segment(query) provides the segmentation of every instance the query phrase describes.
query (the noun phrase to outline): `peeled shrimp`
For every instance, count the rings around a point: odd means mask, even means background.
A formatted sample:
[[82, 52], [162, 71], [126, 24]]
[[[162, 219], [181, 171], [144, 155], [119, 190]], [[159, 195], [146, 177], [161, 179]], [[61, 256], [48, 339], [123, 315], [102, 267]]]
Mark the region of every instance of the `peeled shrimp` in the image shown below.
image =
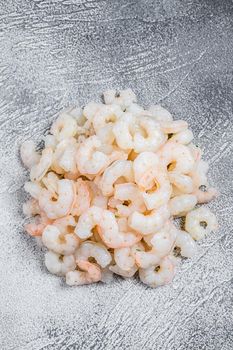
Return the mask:
[[128, 182], [132, 182], [133, 180], [132, 162], [131, 161], [121, 160], [117, 160], [110, 166], [105, 170], [100, 181], [99, 186], [102, 191], [103, 195], [108, 196], [112, 195], [114, 193], [114, 189], [113, 185], [120, 177], [124, 177], [127, 181]]
[[138, 232], [140, 232], [144, 235], [152, 234], [153, 233], [161, 229], [164, 224], [168, 219], [170, 215], [170, 212], [167, 205], [162, 206], [157, 210], [153, 210], [149, 215], [145, 215], [138, 212], [134, 212], [129, 218], [129, 226], [133, 229]]
[[23, 204], [23, 211], [24, 215], [30, 217], [30, 216], [34, 216], [41, 213], [40, 207], [39, 206], [38, 201], [33, 198], [32, 198]]
[[184, 194], [173, 197], [169, 202], [169, 207], [171, 215], [176, 216], [183, 216], [188, 212], [194, 208], [197, 203], [197, 198], [195, 195], [191, 194]]
[[131, 247], [119, 248], [118, 248], [114, 250], [114, 258], [117, 266], [122, 270], [127, 271], [131, 271], [133, 267], [134, 269], [135, 263], [135, 254], [139, 251], [144, 251], [144, 247], [143, 246], [140, 242]]
[[93, 258], [96, 260], [97, 264], [104, 268], [108, 265], [109, 265], [112, 259], [111, 255], [108, 251], [104, 245], [90, 241], [84, 241], [80, 246], [77, 251], [76, 250], [75, 257], [77, 262], [82, 261], [88, 261], [89, 258]]
[[181, 131], [173, 135], [169, 140], [169, 142], [174, 142], [186, 145], [190, 143], [193, 139], [193, 134], [191, 130], [187, 129], [183, 131]]
[[76, 190], [76, 199], [73, 207], [71, 211], [72, 215], [77, 216], [79, 216], [87, 210], [90, 206], [91, 198], [89, 190], [88, 183], [80, 178], [80, 179], [77, 180], [75, 184]]
[[142, 212], [144, 212], [146, 209], [143, 199], [143, 197], [135, 184], [131, 183], [123, 183], [125, 184], [121, 184], [115, 185], [114, 198], [117, 200], [131, 202], [126, 205], [120, 203], [116, 204], [116, 206], [117, 212], [119, 216], [125, 216], [127, 217], [135, 211]]
[[133, 138], [133, 130], [132, 126], [136, 123], [136, 119], [133, 115], [129, 113], [125, 113], [123, 118], [122, 118], [115, 123], [113, 127], [113, 133], [115, 137], [117, 145], [122, 149], [125, 150], [129, 149], [133, 149], [134, 145]]
[[[201, 208], [195, 209], [193, 210], [188, 213], [187, 213], [185, 221], [185, 230], [191, 235], [193, 239], [198, 240], [202, 239], [205, 235], [209, 233], [218, 229], [218, 225], [216, 217], [208, 208], [204, 207], [199, 207]], [[204, 227], [200, 224], [204, 223], [207, 227]]]
[[115, 121], [116, 122], [122, 116], [122, 112], [121, 108], [117, 105], [113, 105], [109, 106], [107, 105], [103, 105], [96, 113], [94, 116], [92, 121], [94, 128], [96, 132], [101, 129], [107, 126], [109, 122], [110, 123], [111, 127]]
[[158, 150], [158, 149], [166, 140], [167, 139], [164, 134], [160, 128], [160, 125], [157, 123], [152, 119], [148, 117], [142, 117], [138, 119], [138, 122], [139, 128], [143, 129], [146, 133], [146, 136], [143, 136], [140, 131], [140, 130], [135, 132], [133, 139], [133, 148], [136, 153], [138, 153], [148, 151], [152, 151], [154, 152]]
[[73, 117], [66, 113], [61, 113], [60, 115], [52, 125], [51, 130], [50, 129], [51, 134], [55, 136], [58, 141], [75, 136], [77, 132], [77, 123], [75, 119]]
[[145, 269], [139, 269], [139, 276], [141, 281], [151, 287], [155, 287], [163, 285], [170, 283], [173, 278], [174, 274], [174, 265], [170, 258], [168, 257], [164, 257], [159, 263], [154, 266], [149, 267]]
[[165, 169], [167, 166], [169, 171], [174, 171], [178, 173], [187, 174], [193, 170], [194, 164], [194, 160], [190, 151], [188, 147], [184, 145], [175, 143], [176, 142], [167, 142], [161, 149], [158, 153], [160, 157], [160, 160]]
[[194, 191], [194, 187], [192, 178], [190, 176], [182, 174], [183, 173], [178, 173], [174, 171], [170, 171], [168, 174], [170, 183], [174, 185], [181, 193], [188, 194], [193, 192]]
[[65, 276], [68, 271], [72, 271], [75, 269], [76, 265], [75, 259], [73, 255], [68, 255], [64, 256], [56, 253], [52, 251], [49, 251], [45, 253], [45, 264], [47, 268], [50, 273], [55, 274], [59, 276]]
[[163, 132], [167, 134], [171, 134], [175, 133], [175, 134], [183, 131], [187, 129], [188, 128], [188, 124], [186, 121], [182, 120], [175, 120], [170, 121], [161, 121], [160, 125]]
[[52, 194], [48, 190], [44, 189], [40, 192], [39, 199], [39, 204], [41, 209], [44, 210], [47, 215], [50, 219], [56, 219], [60, 217], [68, 215], [71, 211], [75, 202], [76, 197], [76, 193], [74, 184], [71, 180], [63, 179], [58, 181], [58, 187], [57, 198], [54, 202], [52, 199]]
[[137, 272], [138, 268], [135, 264], [131, 269], [126, 271], [127, 270], [123, 270], [117, 265], [111, 265], [110, 267], [109, 265], [109, 270], [116, 274], [126, 278], [129, 278], [133, 276]]
[[60, 232], [59, 228], [54, 225], [48, 225], [43, 231], [42, 238], [43, 244], [49, 249], [53, 251], [58, 254], [65, 255], [70, 255], [74, 253], [79, 244], [79, 240], [77, 236], [76, 235], [71, 233], [63, 234]]
[[66, 272], [66, 284], [70, 285], [71, 286], [75, 286], [88, 284], [95, 283], [101, 280], [101, 272], [100, 267], [95, 264], [91, 263], [87, 261], [81, 261], [78, 263], [78, 267], [84, 271], [78, 271], [78, 270]]
[[115, 90], [108, 90], [104, 92], [103, 97], [104, 95], [104, 100], [106, 104], [107, 105], [112, 104], [116, 104], [118, 105], [124, 110], [134, 102], [136, 102], [137, 101], [136, 96], [132, 90], [131, 89], [127, 89], [125, 90], [120, 90], [119, 92]]
[[149, 109], [149, 111], [154, 119], [159, 122], [169, 122], [173, 120], [173, 118], [170, 112], [161, 106], [159, 105], [152, 105]]
[[195, 191], [194, 190], [194, 194], [197, 198], [197, 202], [201, 204], [210, 202], [211, 201], [219, 195], [219, 192], [214, 188], [211, 187], [206, 190], [208, 191], [203, 191], [199, 189]]
[[43, 177], [42, 182], [50, 193], [55, 197], [58, 190], [58, 183], [59, 177], [53, 172], [48, 172], [47, 175]]
[[119, 232], [117, 223], [114, 215], [110, 211], [97, 207], [90, 207], [87, 212], [86, 212], [80, 216], [78, 223], [76, 227], [75, 232], [80, 239], [86, 239], [92, 236], [92, 230], [96, 225], [98, 228], [98, 232], [105, 244], [109, 247], [114, 248], [131, 246], [135, 243], [140, 240], [140, 236], [134, 233], [129, 232], [125, 233]]
[[177, 229], [177, 235], [175, 243], [175, 246], [180, 248], [181, 251], [181, 255], [184, 257], [190, 258], [194, 256], [196, 254], [197, 250], [197, 245], [195, 241], [193, 239], [187, 232], [180, 230]]
[[39, 161], [36, 165], [32, 166], [30, 173], [30, 178], [32, 182], [39, 181], [40, 181], [47, 172], [51, 166], [52, 165], [53, 155], [53, 150], [50, 148], [45, 148], [42, 152], [42, 154]]
[[21, 146], [20, 151], [20, 155], [24, 165], [28, 168], [30, 169], [38, 163], [40, 159], [40, 155], [36, 152], [36, 148], [34, 142], [30, 140], [29, 141], [25, 141]]
[[108, 158], [106, 154], [97, 150], [101, 145], [101, 141], [95, 136], [91, 136], [82, 143], [79, 148], [76, 155], [76, 159], [78, 168], [81, 174], [97, 174], [105, 168], [108, 164]]
[[133, 169], [135, 181], [138, 186], [141, 190], [147, 190], [153, 187], [154, 183], [154, 175], [160, 167], [159, 164], [159, 159], [158, 155], [152, 152], [142, 152], [137, 156], [133, 162]]

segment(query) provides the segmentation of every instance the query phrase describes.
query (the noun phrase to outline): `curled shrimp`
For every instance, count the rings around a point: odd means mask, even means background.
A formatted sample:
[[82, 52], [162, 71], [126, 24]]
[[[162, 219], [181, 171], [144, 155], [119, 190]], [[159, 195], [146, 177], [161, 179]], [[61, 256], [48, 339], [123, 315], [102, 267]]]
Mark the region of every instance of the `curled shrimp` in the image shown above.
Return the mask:
[[43, 230], [42, 239], [43, 244], [50, 250], [51, 250], [58, 254], [65, 255], [70, 255], [74, 253], [79, 244], [79, 240], [77, 236], [75, 234], [71, 233], [67, 233], [65, 234], [61, 232], [57, 226], [53, 225], [47, 225], [45, 229]]
[[126, 278], [129, 278], [134, 276], [138, 269], [139, 268], [135, 265], [129, 270], [124, 270], [120, 268], [116, 263], [115, 265], [113, 265], [109, 266], [109, 270], [116, 274]]
[[76, 155], [77, 167], [81, 174], [97, 174], [103, 170], [108, 164], [108, 156], [102, 152], [98, 151], [97, 149], [101, 146], [101, 142], [98, 138], [97, 136], [91, 136], [82, 143], [79, 148]]
[[77, 172], [76, 155], [78, 147], [78, 145], [75, 139], [73, 138], [68, 138], [70, 139], [65, 139], [59, 142], [55, 149], [53, 159], [52, 169], [59, 173], [63, 174], [64, 172], [72, 173], [76, 174]]
[[24, 215], [29, 217], [37, 215], [41, 213], [40, 207], [39, 206], [38, 201], [33, 198], [32, 198], [23, 204], [23, 211]]
[[54, 123], [53, 123], [50, 131], [52, 135], [54, 135], [58, 141], [61, 141], [67, 138], [69, 138], [75, 136], [77, 132], [77, 123], [75, 119], [73, 117], [66, 113], [61, 112], [61, 113]]
[[[153, 151], [153, 152], [157, 151], [162, 144], [165, 143], [167, 138], [160, 128], [160, 125], [152, 119], [148, 117], [140, 117], [139, 116], [138, 121], [139, 130], [135, 132], [133, 140], [133, 148], [136, 153], [138, 153], [148, 151]], [[142, 128], [146, 135], [145, 136], [141, 133], [140, 128], [141, 130]]]
[[187, 175], [181, 174], [183, 173], [178, 173], [174, 171], [170, 171], [168, 174], [169, 178], [171, 184], [175, 186], [181, 193], [188, 194], [192, 193], [194, 189], [193, 181], [191, 177]]
[[21, 146], [20, 151], [20, 155], [23, 163], [26, 167], [30, 169], [38, 163], [40, 159], [40, 155], [36, 152], [36, 147], [33, 141], [29, 140], [27, 141], [25, 141]]
[[50, 193], [51, 193], [55, 198], [58, 190], [58, 182], [59, 178], [54, 172], [50, 172], [46, 174], [47, 175], [43, 177], [42, 182]]
[[53, 150], [50, 148], [45, 148], [42, 152], [42, 154], [39, 161], [36, 165], [32, 166], [30, 173], [30, 178], [32, 182], [39, 181], [43, 178], [51, 166], [52, 165], [53, 157]]
[[27, 233], [32, 236], [38, 237], [41, 236], [46, 226], [52, 224], [53, 221], [49, 219], [45, 213], [41, 211], [40, 212], [40, 216], [35, 218], [35, 222], [30, 223], [25, 225], [24, 228]]
[[205, 161], [201, 159], [198, 161], [196, 161], [194, 168], [190, 173], [189, 175], [190, 175], [193, 181], [194, 186], [197, 188], [198, 188], [201, 186], [208, 186], [207, 174], [209, 167], [208, 163]]
[[76, 190], [76, 199], [73, 207], [71, 211], [71, 214], [75, 216], [79, 216], [87, 210], [90, 206], [91, 198], [89, 189], [88, 184], [85, 180], [84, 182], [80, 177], [75, 184]]
[[96, 225], [98, 228], [98, 232], [101, 237], [103, 241], [107, 246], [111, 248], [115, 248], [127, 246], [131, 246], [135, 243], [141, 239], [141, 237], [135, 233], [130, 232], [124, 233], [119, 231], [118, 228], [117, 222], [114, 215], [110, 211], [97, 207], [90, 207], [87, 212], [86, 212], [80, 216], [78, 223], [75, 229], [75, 232], [79, 238], [84, 239], [91, 237], [93, 233], [92, 230]]
[[116, 140], [117, 145], [122, 149], [124, 150], [133, 149], [134, 145], [133, 138], [133, 132], [132, 127], [136, 122], [136, 118], [130, 113], [125, 113], [123, 118], [119, 119], [114, 125], [112, 130]]
[[167, 205], [162, 206], [157, 210], [153, 210], [147, 215], [138, 212], [134, 212], [129, 218], [128, 222], [130, 227], [136, 231], [141, 233], [145, 235], [151, 234], [161, 229], [163, 225], [168, 219], [170, 215], [170, 212]]
[[[218, 225], [216, 217], [208, 208], [205, 207], [201, 207], [191, 211], [186, 215], [185, 224], [185, 230], [191, 235], [193, 239], [198, 240], [202, 239], [205, 235], [209, 233], [218, 229]], [[203, 227], [202, 225], [203, 224], [207, 227]]]
[[146, 206], [148, 210], [157, 209], [163, 205], [164, 205], [169, 201], [172, 191], [172, 190], [168, 177], [167, 173], [163, 171], [159, 171], [155, 173], [153, 178], [154, 182], [154, 186], [148, 190], [142, 192], [142, 196], [144, 200]]
[[178, 173], [187, 174], [193, 170], [194, 164], [194, 159], [188, 147], [184, 145], [175, 143], [176, 142], [168, 142], [162, 147], [158, 153], [163, 167], [169, 170], [170, 171], [174, 171]]
[[101, 190], [99, 188], [94, 182], [90, 181], [88, 182], [89, 190], [91, 198], [90, 206], [96, 206], [107, 210], [108, 198], [103, 195]]
[[71, 211], [75, 202], [76, 196], [76, 192], [74, 184], [71, 180], [63, 179], [58, 181], [57, 199], [53, 200], [53, 196], [48, 190], [44, 189], [40, 192], [39, 199], [39, 203], [40, 207], [46, 214], [50, 219], [56, 219], [68, 215]]
[[115, 90], [108, 90], [103, 93], [105, 103], [107, 104], [105, 105], [114, 104], [119, 105], [122, 109], [123, 110], [124, 110], [133, 103], [137, 101], [136, 96], [132, 90], [130, 89], [126, 89], [124, 90], [120, 90], [119, 92]]
[[174, 134], [179, 133], [187, 129], [188, 129], [188, 124], [186, 121], [182, 120], [174, 120], [170, 121], [161, 121], [160, 124], [162, 131], [167, 134]]
[[149, 109], [149, 111], [154, 119], [159, 122], [170, 122], [174, 119], [173, 118], [170, 112], [160, 105], [152, 105]]
[[137, 264], [140, 268], [147, 268], [154, 265], [158, 264], [162, 258], [168, 255], [172, 250], [174, 246], [177, 235], [176, 230], [172, 226], [169, 221], [168, 221], [161, 230], [154, 234], [145, 237], [145, 240], [152, 245], [152, 249], [146, 252], [142, 251], [137, 251], [135, 254], [135, 260]]
[[75, 269], [76, 265], [75, 259], [74, 255], [68, 255], [64, 256], [60, 254], [58, 254], [52, 251], [47, 251], [45, 254], [45, 265], [49, 272], [53, 274], [55, 274], [59, 276], [65, 276], [68, 271], [72, 271]]
[[102, 107], [98, 110], [94, 116], [92, 121], [94, 128], [96, 132], [109, 125], [110, 126], [112, 127], [115, 122], [122, 116], [122, 112], [121, 108], [117, 105], [112, 105], [110, 106], [106, 105], [102, 105]]
[[169, 207], [171, 215], [176, 216], [183, 216], [188, 212], [194, 208], [197, 203], [197, 198], [195, 195], [191, 194], [184, 194], [173, 197], [169, 202]]
[[95, 283], [101, 280], [101, 271], [100, 267], [95, 264], [91, 263], [88, 261], [81, 261], [78, 263], [78, 267], [83, 271], [74, 270], [76, 271], [70, 271], [66, 273], [66, 284], [70, 285], [71, 286], [75, 286], [88, 284]]
[[197, 245], [193, 238], [186, 232], [182, 230], [178, 230], [177, 228], [177, 234], [175, 244], [176, 247], [180, 248], [180, 252], [183, 257], [191, 258], [192, 257], [196, 254], [197, 250]]
[[152, 152], [142, 152], [137, 156], [133, 162], [133, 169], [135, 181], [139, 188], [143, 191], [143, 190], [147, 190], [153, 187], [154, 183], [154, 175], [160, 167], [159, 163], [159, 159], [158, 155]]
[[118, 248], [114, 250], [114, 257], [116, 264], [121, 270], [128, 271], [132, 271], [132, 270], [135, 266], [135, 254], [139, 251], [144, 251], [144, 247], [142, 243], [138, 242], [138, 243], [134, 245], [131, 247]]
[[[144, 212], [146, 209], [143, 199], [143, 197], [137, 187], [134, 183], [125, 183], [123, 184], [119, 184], [115, 185], [114, 198], [114, 199], [122, 201], [122, 203], [116, 203], [116, 207], [118, 215], [127, 217], [135, 211], [142, 212]], [[125, 201], [127, 202], [125, 206]]]
[[77, 262], [82, 261], [88, 261], [88, 259], [93, 258], [96, 260], [97, 264], [104, 268], [108, 265], [109, 265], [112, 259], [111, 255], [108, 251], [105, 246], [99, 243], [94, 242], [90, 241], [84, 241], [80, 246], [77, 251], [76, 250], [75, 257]]
[[219, 191], [212, 187], [211, 187], [204, 191], [203, 191], [199, 189], [195, 190], [193, 194], [197, 197], [197, 203], [201, 204], [210, 202], [212, 200], [217, 197], [218, 197], [219, 193]]
[[182, 131], [181, 131], [173, 135], [168, 141], [169, 142], [174, 142], [182, 144], [187, 145], [193, 140], [193, 134], [191, 130], [187, 129]]
[[173, 278], [174, 274], [174, 264], [170, 258], [169, 257], [165, 257], [157, 264], [153, 266], [149, 267], [145, 269], [139, 269], [139, 276], [141, 281], [151, 287], [155, 287], [164, 285], [170, 283]]
[[122, 177], [126, 179], [127, 182], [132, 182], [133, 180], [132, 162], [131, 161], [121, 160], [117, 160], [105, 170], [100, 181], [99, 186], [102, 191], [103, 195], [108, 196], [112, 195], [114, 192], [114, 184], [118, 179]]

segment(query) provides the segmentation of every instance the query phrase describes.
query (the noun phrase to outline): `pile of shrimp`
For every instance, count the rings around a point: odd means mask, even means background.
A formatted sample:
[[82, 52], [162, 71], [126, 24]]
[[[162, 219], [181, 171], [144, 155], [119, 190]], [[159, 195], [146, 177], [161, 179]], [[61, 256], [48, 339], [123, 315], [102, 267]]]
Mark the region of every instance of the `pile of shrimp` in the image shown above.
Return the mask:
[[218, 226], [215, 215], [206, 207], [195, 205], [209, 202], [217, 196], [217, 190], [209, 186], [207, 178], [208, 164], [202, 158], [202, 150], [192, 143], [193, 134], [185, 120], [174, 120], [171, 114], [158, 104], [146, 109], [137, 104], [136, 96], [131, 89], [121, 91], [109, 90], [103, 94], [104, 103], [89, 102], [84, 108], [73, 107], [62, 111], [52, 125], [49, 134], [44, 137], [44, 149], [39, 152], [32, 141], [25, 141], [21, 147], [21, 157], [24, 164], [30, 171], [30, 181], [26, 182], [24, 187], [31, 197], [23, 206], [23, 211], [30, 221], [24, 227], [29, 235], [34, 236], [45, 246], [45, 265], [52, 274], [65, 277], [66, 283], [71, 286], [88, 284], [100, 281], [111, 282], [113, 273], [128, 278], [138, 273], [140, 280], [151, 287], [157, 287], [168, 283], [172, 280], [181, 257], [192, 258], [197, 252], [197, 242], [210, 232], [216, 230]]

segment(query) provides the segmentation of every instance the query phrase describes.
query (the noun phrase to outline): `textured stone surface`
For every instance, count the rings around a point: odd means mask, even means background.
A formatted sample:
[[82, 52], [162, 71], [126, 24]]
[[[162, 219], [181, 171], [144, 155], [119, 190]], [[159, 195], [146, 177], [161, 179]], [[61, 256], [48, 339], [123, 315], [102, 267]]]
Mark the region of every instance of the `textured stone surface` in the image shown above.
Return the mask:
[[[0, 342], [2, 350], [129, 349], [183, 350], [196, 349], [231, 350], [233, 346], [233, 312], [232, 289], [233, 284], [232, 191], [233, 146], [232, 105], [232, 1], [202, 0], [110, 0], [106, 1], [90, 0], [0, 0], [0, 172], [0, 244], [1, 248], [0, 261]], [[132, 87], [143, 104], [160, 102], [170, 110], [176, 118], [184, 118], [189, 122], [196, 137], [196, 142], [203, 147], [206, 159], [210, 162], [210, 181], [221, 190], [221, 197], [209, 205], [219, 218], [220, 230], [199, 244], [199, 254], [195, 259], [183, 262], [173, 284], [153, 290], [144, 286], [134, 279], [126, 280], [116, 278], [113, 284], [74, 288], [67, 288], [61, 280], [47, 273], [43, 264], [42, 253], [33, 240], [23, 233], [22, 204], [26, 197], [22, 187], [27, 177], [18, 155], [18, 148], [22, 141], [32, 137], [38, 141], [49, 126], [55, 113], [63, 107], [78, 101], [81, 105], [92, 99], [99, 99], [101, 91], [110, 87]]]

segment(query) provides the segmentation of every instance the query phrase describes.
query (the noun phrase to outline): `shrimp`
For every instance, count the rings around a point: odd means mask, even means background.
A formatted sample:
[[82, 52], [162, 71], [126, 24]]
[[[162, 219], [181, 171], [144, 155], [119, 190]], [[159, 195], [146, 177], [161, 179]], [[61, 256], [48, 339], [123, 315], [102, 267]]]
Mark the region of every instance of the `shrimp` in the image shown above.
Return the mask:
[[54, 222], [53, 220], [53, 225], [57, 227], [59, 230], [61, 234], [73, 233], [77, 223], [76, 223], [75, 219], [72, 215], [68, 215], [55, 220]]
[[170, 212], [167, 205], [165, 205], [160, 207], [160, 208], [156, 210], [152, 210], [149, 214], [150, 215], [145, 215], [138, 212], [133, 212], [135, 213], [131, 214], [128, 220], [129, 226], [136, 231], [142, 233], [140, 234], [146, 235], [151, 234], [161, 229], [165, 222], [169, 219], [170, 213]]
[[87, 261], [81, 261], [78, 263], [78, 267], [84, 271], [76, 271], [78, 270], [72, 271], [68, 271], [66, 274], [66, 283], [70, 286], [75, 286], [88, 284], [95, 283], [101, 280], [101, 271], [100, 267], [95, 264], [91, 263]]
[[42, 154], [38, 163], [31, 168], [30, 173], [30, 178], [32, 182], [40, 181], [45, 175], [51, 166], [52, 165], [53, 157], [53, 150], [50, 148], [45, 148], [42, 152]]
[[167, 134], [176, 134], [181, 132], [187, 129], [188, 129], [188, 124], [186, 121], [182, 120], [175, 120], [170, 121], [161, 121], [160, 124], [162, 131]]
[[140, 243], [138, 243], [131, 247], [118, 248], [114, 250], [114, 258], [117, 266], [122, 270], [127, 271], [131, 271], [135, 266], [135, 254], [139, 251], [143, 251], [144, 249], [143, 244], [139, 242]]
[[77, 167], [81, 174], [97, 174], [102, 171], [107, 167], [108, 163], [108, 156], [102, 152], [98, 151], [97, 149], [101, 146], [101, 142], [98, 138], [97, 136], [92, 136], [87, 139], [80, 145], [76, 155]]
[[109, 270], [116, 274], [126, 278], [129, 278], [133, 276], [137, 272], [138, 268], [135, 264], [131, 269], [126, 271], [127, 270], [122, 270], [119, 266], [115, 264], [116, 265], [113, 265], [109, 266]]
[[154, 119], [159, 122], [170, 122], [174, 119], [173, 118], [170, 112], [161, 106], [159, 105], [152, 105], [149, 109], [149, 111]]
[[38, 200], [40, 195], [43, 188], [42, 187], [39, 183], [31, 182], [26, 182], [24, 185], [24, 187], [25, 191], [29, 193], [34, 199]]
[[208, 186], [207, 171], [208, 173], [209, 166], [207, 162], [201, 159], [195, 163], [195, 167], [194, 168], [190, 173], [189, 175], [190, 175], [193, 181], [195, 187], [198, 188], [201, 186]]
[[191, 194], [183, 194], [172, 198], [169, 202], [169, 207], [171, 215], [176, 216], [183, 216], [188, 212], [194, 208], [197, 203], [197, 198], [195, 195]]
[[116, 142], [119, 148], [123, 149], [124, 150], [133, 149], [134, 145], [133, 138], [133, 126], [136, 122], [136, 118], [130, 113], [125, 113], [123, 118], [119, 119], [114, 125], [112, 130], [115, 137]]
[[52, 166], [51, 168], [56, 172], [60, 174], [62, 174], [66, 172], [77, 173], [76, 156], [78, 145], [75, 138], [69, 138], [69, 139], [65, 139], [59, 142], [56, 147], [54, 153]]
[[174, 171], [178, 173], [187, 174], [193, 170], [194, 164], [194, 159], [188, 147], [184, 145], [175, 143], [176, 142], [167, 142], [161, 149], [158, 153], [162, 166], [170, 171]]
[[59, 177], [54, 172], [50, 172], [45, 176], [43, 177], [42, 182], [50, 193], [51, 193], [55, 198], [58, 190], [58, 183]]
[[127, 201], [127, 205], [120, 203], [116, 204], [117, 212], [119, 216], [125, 216], [127, 217], [135, 211], [142, 212], [144, 212], [146, 209], [142, 196], [136, 185], [132, 183], [125, 183], [123, 184], [119, 184], [115, 185], [114, 198], [117, 200], [123, 201]]
[[76, 198], [75, 203], [71, 211], [71, 214], [75, 216], [79, 216], [86, 211], [87, 211], [90, 206], [91, 198], [88, 185], [86, 181], [83, 181], [80, 177], [75, 184], [76, 188]]
[[178, 173], [174, 171], [170, 171], [168, 174], [171, 185], [172, 184], [182, 193], [189, 194], [193, 192], [194, 191], [194, 187], [192, 178], [190, 176], [182, 174], [183, 173]]
[[45, 136], [44, 139], [45, 148], [50, 148], [54, 150], [52, 151], [54, 151], [56, 147], [58, 142], [55, 136], [50, 134], [49, 134]]
[[193, 139], [194, 136], [193, 135], [192, 131], [188, 129], [179, 132], [174, 134], [168, 141], [169, 142], [174, 142], [179, 143], [184, 145], [188, 145]]
[[29, 217], [37, 215], [41, 213], [40, 207], [39, 206], [38, 201], [33, 198], [31, 199], [30, 199], [26, 202], [23, 205], [23, 211], [24, 215]]
[[75, 254], [76, 262], [79, 263], [79, 261], [90, 261], [87, 259], [93, 258], [96, 260], [97, 264], [104, 268], [111, 263], [112, 259], [111, 255], [108, 251], [104, 245], [90, 241], [86, 241], [82, 243], [78, 249]]
[[119, 105], [122, 109], [123, 111], [132, 104], [132, 103], [137, 102], [136, 96], [132, 90], [130, 89], [126, 89], [124, 90], [120, 90], [119, 92], [115, 90], [108, 90], [103, 93], [104, 99], [106, 105], [114, 104]]
[[[186, 215], [185, 224], [185, 230], [191, 235], [193, 239], [198, 240], [202, 239], [205, 235], [211, 233], [209, 232], [214, 231], [218, 229], [218, 225], [216, 217], [208, 208], [204, 207], [201, 207], [191, 211]], [[203, 222], [207, 226], [205, 227], [202, 226]]]
[[113, 272], [109, 270], [108, 266], [107, 268], [102, 269], [101, 274], [101, 282], [108, 284], [112, 283], [114, 278], [113, 277]]
[[155, 287], [164, 285], [170, 283], [173, 278], [175, 272], [174, 269], [174, 264], [170, 258], [169, 257], [165, 257], [158, 263], [153, 266], [149, 267], [145, 269], [140, 268], [139, 271], [139, 275], [140, 279], [143, 283], [148, 285], [151, 287]]
[[66, 113], [61, 112], [61, 114], [59, 116], [52, 125], [51, 130], [50, 129], [51, 134], [55, 136], [58, 141], [61, 141], [65, 139], [73, 137], [76, 135], [78, 127], [77, 124], [76, 120], [73, 117]]
[[42, 211], [40, 211], [40, 216], [35, 218], [35, 222], [27, 224], [24, 227], [25, 230], [29, 235], [37, 237], [42, 235], [43, 232], [47, 225], [49, 225], [53, 223], [53, 221], [48, 218], [46, 214]]
[[94, 182], [90, 181], [89, 180], [88, 184], [90, 191], [91, 199], [90, 206], [95, 206], [99, 207], [103, 209], [107, 209], [108, 199], [108, 198], [104, 196], [99, 188]]
[[29, 140], [27, 141], [25, 141], [21, 146], [20, 151], [20, 155], [23, 163], [26, 167], [30, 169], [38, 163], [40, 159], [40, 155], [36, 152], [36, 147], [33, 141]]
[[161, 145], [165, 143], [167, 138], [163, 132], [161, 130], [159, 124], [152, 119], [148, 117], [140, 117], [142, 118], [138, 118], [138, 123], [139, 127], [145, 131], [146, 135], [145, 137], [142, 135], [140, 131], [136, 131], [134, 135], [133, 141], [133, 148], [136, 153], [144, 152], [146, 151], [150, 151], [154, 152], [158, 150]]
[[58, 196], [56, 200], [53, 200], [53, 196], [48, 190], [44, 189], [40, 192], [39, 199], [39, 204], [41, 209], [45, 211], [46, 215], [51, 219], [56, 219], [68, 215], [71, 211], [74, 205], [76, 198], [76, 193], [74, 184], [71, 180], [63, 179], [58, 181], [58, 190], [57, 194]]
[[169, 181], [167, 173], [163, 171], [158, 171], [154, 176], [154, 186], [150, 189], [146, 191], [141, 193], [142, 196], [144, 200], [146, 206], [148, 210], [157, 209], [163, 205], [165, 205], [169, 200], [172, 192], [172, 188]]
[[117, 160], [108, 167], [104, 172], [100, 181], [99, 186], [102, 191], [103, 195], [108, 196], [112, 195], [114, 192], [114, 184], [119, 178], [124, 177], [127, 181], [128, 182], [132, 182], [133, 180], [132, 162], [131, 161], [121, 160]]
[[135, 260], [137, 264], [140, 268], [147, 268], [154, 265], [158, 264], [162, 258], [169, 254], [172, 250], [174, 246], [177, 234], [176, 230], [172, 226], [169, 220], [160, 231], [154, 234], [150, 235], [149, 240], [151, 246], [152, 244], [152, 250], [144, 252], [142, 251], [137, 251], [135, 254]]
[[176, 247], [180, 248], [181, 252], [181, 255], [184, 257], [190, 258], [194, 256], [196, 254], [197, 250], [197, 245], [193, 238], [186, 232], [182, 230], [178, 230], [177, 228], [177, 235], [176, 239], [175, 244]]
[[154, 183], [154, 175], [160, 167], [159, 163], [159, 159], [158, 155], [152, 152], [142, 152], [137, 156], [133, 162], [133, 169], [135, 181], [139, 188], [143, 191], [143, 190], [147, 190], [153, 187]]
[[47, 225], [45, 229], [43, 230], [42, 239], [43, 243], [48, 249], [53, 251], [58, 254], [65, 255], [70, 255], [74, 253], [79, 244], [79, 240], [77, 236], [75, 234], [69, 233], [65, 234], [61, 233], [58, 227], [54, 225]]
[[114, 215], [110, 211], [97, 207], [92, 206], [85, 213], [80, 216], [78, 223], [75, 229], [75, 232], [80, 239], [86, 239], [92, 236], [92, 230], [96, 225], [98, 228], [98, 232], [101, 238], [106, 245], [111, 248], [114, 248], [131, 246], [141, 239], [141, 236], [137, 235], [136, 233], [128, 232], [127, 233], [119, 232], [117, 222]]
[[75, 257], [72, 255], [68, 255], [64, 256], [60, 254], [58, 254], [52, 251], [49, 251], [45, 253], [45, 265], [49, 272], [53, 274], [55, 274], [59, 276], [65, 276], [68, 271], [72, 271], [74, 270], [76, 266]]
[[118, 105], [112, 105], [110, 106], [106, 105], [102, 105], [102, 106], [97, 112], [94, 116], [92, 121], [94, 128], [96, 132], [103, 128], [107, 127], [105, 126], [110, 126], [112, 127], [115, 122], [120, 119], [123, 113], [121, 109]]
[[83, 110], [83, 114], [87, 120], [92, 121], [95, 115], [98, 111], [101, 107], [102, 109], [103, 104], [98, 103], [94, 102], [91, 102], [89, 103], [85, 106]]
[[199, 189], [194, 191], [194, 193], [193, 193], [197, 198], [197, 202], [201, 204], [210, 202], [212, 200], [217, 197], [218, 197], [219, 193], [219, 191], [214, 188], [211, 187], [206, 190], [208, 191], [203, 191]]

